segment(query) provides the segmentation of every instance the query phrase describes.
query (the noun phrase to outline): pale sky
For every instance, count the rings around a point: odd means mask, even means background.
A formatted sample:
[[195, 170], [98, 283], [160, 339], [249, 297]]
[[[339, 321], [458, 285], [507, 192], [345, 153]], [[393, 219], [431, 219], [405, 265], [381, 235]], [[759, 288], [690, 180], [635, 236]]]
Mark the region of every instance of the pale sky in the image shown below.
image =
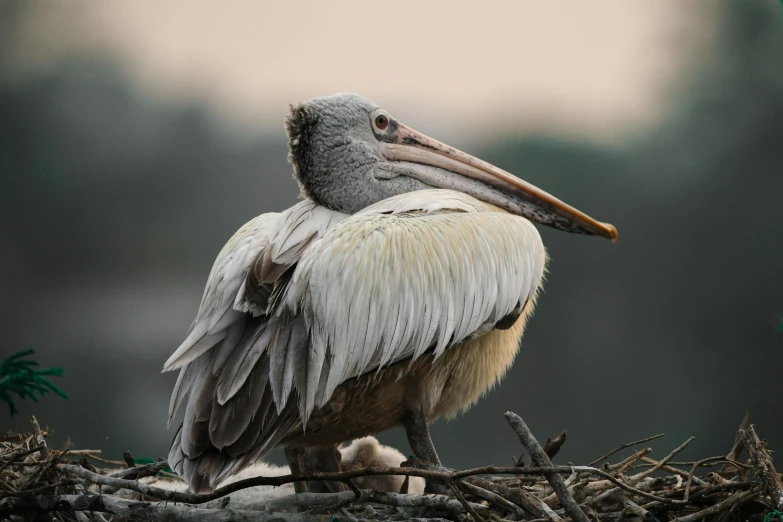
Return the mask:
[[359, 92], [386, 108], [395, 116], [425, 132], [440, 131], [439, 137], [470, 134], [494, 136], [511, 127], [521, 132], [541, 131], [608, 142], [620, 141], [630, 133], [642, 133], [664, 118], [671, 106], [666, 90], [692, 57], [709, 44], [718, 14], [715, 3], [674, 0], [510, 1], [493, 2], [432, 0], [380, 2], [360, 1], [298, 1], [294, 2], [150, 0], [100, 1], [34, 2], [35, 12], [27, 26], [20, 28], [17, 62], [32, 69], [66, 55], [85, 51], [108, 55], [124, 66], [141, 88], [157, 98], [205, 99], [219, 117], [262, 131], [279, 131], [289, 103], [339, 91]]

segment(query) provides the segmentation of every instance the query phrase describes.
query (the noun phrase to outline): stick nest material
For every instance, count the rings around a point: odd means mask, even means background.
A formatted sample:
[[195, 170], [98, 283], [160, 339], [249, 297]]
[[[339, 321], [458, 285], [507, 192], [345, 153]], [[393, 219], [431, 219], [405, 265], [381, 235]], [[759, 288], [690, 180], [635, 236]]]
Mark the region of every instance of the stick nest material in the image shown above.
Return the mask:
[[[550, 460], [565, 442], [565, 432], [541, 447], [520, 417], [508, 411], [506, 418], [532, 459], [529, 466], [515, 460], [513, 467], [490, 466], [462, 471], [436, 467], [412, 458], [399, 468], [373, 468], [334, 473], [311, 473], [295, 476], [257, 477], [233, 483], [205, 496], [162, 489], [140, 479], [158, 474], [168, 466], [164, 461], [138, 466], [128, 451], [121, 462], [101, 459], [99, 451], [50, 450], [46, 443], [47, 430], [41, 430], [35, 418], [31, 419], [31, 433], [2, 436], [0, 444], [0, 520], [109, 521], [143, 520], [168, 521], [354, 521], [358, 520], [463, 521], [533, 520], [538, 521], [634, 520], [639, 521], [783, 521], [783, 485], [765, 445], [745, 418], [739, 430], [730, 453], [693, 462], [677, 462], [673, 458], [693, 441], [693, 436], [659, 460], [650, 456], [651, 448], [640, 446], [662, 434], [625, 444], [586, 465], [553, 465]], [[241, 504], [230, 501], [231, 493], [253, 486], [278, 486], [304, 479], [342, 481], [351, 489], [342, 493], [294, 495]], [[423, 477], [447, 494], [408, 494], [359, 490], [352, 479], [361, 476], [394, 474]], [[118, 492], [134, 492], [135, 501]], [[622, 450], [633, 453], [621, 459]], [[745, 449], [749, 457], [739, 460]], [[118, 472], [117, 466], [128, 467]]]

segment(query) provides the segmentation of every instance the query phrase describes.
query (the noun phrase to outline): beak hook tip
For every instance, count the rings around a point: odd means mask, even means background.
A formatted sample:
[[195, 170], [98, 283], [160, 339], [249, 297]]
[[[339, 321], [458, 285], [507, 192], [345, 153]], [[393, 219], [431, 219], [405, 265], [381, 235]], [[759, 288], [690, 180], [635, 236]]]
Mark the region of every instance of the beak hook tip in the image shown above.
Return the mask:
[[616, 243], [618, 239], [618, 232], [616, 228], [612, 225], [608, 223], [603, 224], [607, 233], [606, 235], [610, 240], [611, 238], [612, 243]]

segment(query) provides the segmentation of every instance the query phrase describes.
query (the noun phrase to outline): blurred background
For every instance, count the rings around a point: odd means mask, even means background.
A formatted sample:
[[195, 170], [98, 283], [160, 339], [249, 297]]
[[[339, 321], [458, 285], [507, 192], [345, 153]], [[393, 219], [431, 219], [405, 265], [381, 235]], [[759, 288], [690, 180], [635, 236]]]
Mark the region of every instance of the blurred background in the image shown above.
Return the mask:
[[[498, 388], [460, 419], [435, 424], [433, 436], [445, 466], [507, 465], [521, 447], [501, 415], [510, 408], [523, 416], [541, 441], [567, 428], [569, 437], [558, 461], [586, 462], [625, 442], [661, 432], [668, 434], [654, 446], [659, 455], [695, 434], [683, 459], [727, 453], [745, 411], [774, 448], [783, 446], [783, 338], [780, 321], [783, 314], [783, 8], [779, 1], [675, 0], [564, 2], [494, 2], [489, 8], [470, 1], [322, 2], [184, 2], [22, 2], [0, 1], [0, 356], [32, 347], [43, 366], [64, 366], [65, 375], [55, 381], [72, 396], [20, 403], [17, 418], [0, 411], [1, 429], [26, 429], [30, 414], [56, 430], [51, 444], [104, 449], [104, 456], [165, 456], [174, 430], [166, 431], [166, 410], [176, 375], [159, 373], [163, 363], [186, 335], [216, 253], [237, 228], [258, 213], [283, 210], [298, 201], [282, 125], [290, 103], [342, 90], [362, 93], [411, 126], [499, 165], [620, 230], [618, 243], [540, 229], [552, 259], [548, 281], [514, 367]], [[379, 437], [408, 453], [403, 431], [393, 430]], [[283, 461], [278, 450], [268, 459]]]

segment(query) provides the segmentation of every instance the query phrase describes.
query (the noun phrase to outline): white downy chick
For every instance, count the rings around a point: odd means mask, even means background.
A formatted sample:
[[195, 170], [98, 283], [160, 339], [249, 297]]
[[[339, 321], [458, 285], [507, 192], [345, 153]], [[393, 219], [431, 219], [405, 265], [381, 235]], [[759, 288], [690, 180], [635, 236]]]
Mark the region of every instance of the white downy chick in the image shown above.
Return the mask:
[[[401, 463], [407, 459], [400, 451], [389, 446], [381, 445], [375, 437], [369, 436], [352, 441], [350, 445], [340, 448], [341, 454], [341, 466], [343, 470], [351, 470], [372, 467], [399, 467]], [[421, 477], [410, 477], [407, 491], [400, 491], [406, 477], [399, 475], [372, 476], [358, 477], [354, 480], [359, 488], [386, 492], [409, 493], [423, 494], [425, 486], [425, 479]]]

